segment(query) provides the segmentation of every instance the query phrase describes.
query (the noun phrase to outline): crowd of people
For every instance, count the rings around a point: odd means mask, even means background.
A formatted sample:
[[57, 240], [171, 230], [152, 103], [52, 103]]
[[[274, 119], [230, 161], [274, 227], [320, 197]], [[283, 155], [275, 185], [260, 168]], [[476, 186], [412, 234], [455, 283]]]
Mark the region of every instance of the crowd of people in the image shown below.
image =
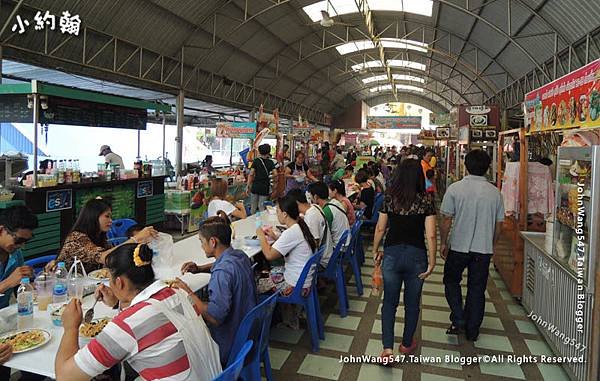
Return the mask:
[[[153, 253], [147, 244], [159, 234], [153, 227], [135, 226], [124, 243], [112, 248], [106, 238], [112, 223], [111, 207], [102, 200], [91, 200], [86, 203], [65, 241], [57, 259], [46, 266], [49, 271], [59, 262], [71, 263], [76, 255], [88, 272], [105, 266], [110, 272], [109, 286], [98, 286], [95, 296], [118, 313], [97, 337], [81, 348], [78, 341], [78, 330], [82, 320], [81, 302], [75, 298], [69, 303], [62, 317], [64, 332], [55, 361], [57, 379], [82, 380], [113, 372], [122, 363], [129, 378], [184, 380], [211, 380], [232, 360], [231, 347], [238, 327], [246, 314], [258, 304], [259, 294], [277, 291], [286, 296], [299, 286], [307, 296], [316, 273], [327, 267], [334, 248], [359, 218], [370, 220], [378, 215], [373, 238], [373, 259], [382, 270], [384, 295], [382, 313], [382, 359], [393, 355], [395, 317], [402, 288], [404, 292], [405, 325], [399, 353], [413, 353], [418, 344], [413, 337], [419, 320], [421, 291], [437, 262], [438, 253], [445, 262], [443, 279], [447, 301], [452, 311], [447, 334], [465, 333], [468, 340], [477, 340], [485, 307], [484, 296], [490, 260], [504, 214], [501, 195], [484, 177], [491, 163], [486, 152], [475, 150], [466, 155], [465, 165], [470, 175], [449, 187], [438, 210], [436, 203], [434, 150], [422, 147], [377, 147], [371, 153], [373, 159], [357, 168], [357, 153], [353, 148], [344, 153], [325, 144], [320, 149], [316, 167], [308, 162], [304, 152], [296, 152], [292, 161], [286, 163], [286, 152], [274, 160], [270, 158], [271, 146], [259, 146], [259, 156], [252, 162], [248, 179], [250, 215], [264, 209], [264, 202], [270, 198], [279, 163], [284, 165], [285, 194], [275, 200], [276, 217], [282, 227], [257, 228], [256, 233], [267, 268], [254, 269], [250, 259], [244, 252], [233, 248], [230, 220], [248, 217], [244, 203], [233, 204], [226, 199], [226, 182], [212, 180], [207, 219], [200, 224], [199, 239], [205, 255], [216, 260], [210, 265], [184, 264], [181, 273], [209, 272], [208, 300], [203, 300], [179, 278], [172, 286], [156, 280], [152, 265]], [[0, 308], [7, 306], [12, 292], [23, 277], [32, 277], [32, 269], [25, 266], [20, 249], [32, 236], [38, 220], [25, 206], [18, 206], [0, 211], [0, 304]], [[278, 322], [293, 329], [299, 329], [301, 313], [297, 307], [286, 305]], [[321, 246], [325, 248], [318, 267], [311, 269], [303, 284], [297, 284], [306, 263]], [[459, 283], [466, 267], [469, 272], [467, 297], [464, 304]], [[10, 348], [0, 345], [0, 364], [10, 358]], [[268, 277], [255, 281], [255, 271], [268, 271]], [[374, 208], [376, 197], [383, 197], [381, 209]], [[348, 247], [349, 234], [341, 246]], [[438, 221], [441, 240], [437, 245]]]

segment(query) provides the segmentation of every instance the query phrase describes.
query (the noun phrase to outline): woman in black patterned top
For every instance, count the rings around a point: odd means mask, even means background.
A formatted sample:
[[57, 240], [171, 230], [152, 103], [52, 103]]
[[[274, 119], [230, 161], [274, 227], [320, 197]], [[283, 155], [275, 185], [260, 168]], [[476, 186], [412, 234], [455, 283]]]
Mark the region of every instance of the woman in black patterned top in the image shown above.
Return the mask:
[[[381, 263], [384, 285], [384, 296], [382, 312], [383, 351], [381, 357], [393, 356], [394, 330], [395, 318], [402, 286], [404, 284], [404, 297], [405, 319], [403, 338], [399, 351], [405, 354], [413, 353], [417, 345], [413, 337], [418, 323], [420, 311], [420, 299], [424, 280], [431, 274], [435, 265], [436, 247], [436, 214], [433, 198], [425, 192], [425, 180], [420, 163], [413, 159], [407, 159], [397, 167], [392, 177], [391, 184], [386, 193], [384, 205], [380, 213], [374, 236], [373, 255], [376, 263]], [[378, 250], [384, 235], [386, 235], [383, 253]]]

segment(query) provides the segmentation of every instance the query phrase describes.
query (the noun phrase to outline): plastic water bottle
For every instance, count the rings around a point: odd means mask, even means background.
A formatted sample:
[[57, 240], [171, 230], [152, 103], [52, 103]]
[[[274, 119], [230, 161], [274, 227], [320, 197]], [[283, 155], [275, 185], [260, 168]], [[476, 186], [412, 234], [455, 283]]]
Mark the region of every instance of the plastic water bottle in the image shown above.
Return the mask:
[[65, 262], [59, 262], [56, 269], [55, 274], [55, 282], [53, 290], [53, 295], [52, 299], [53, 303], [66, 303], [68, 296], [68, 284], [67, 279], [68, 273], [65, 266]]
[[257, 229], [261, 227], [262, 227], [261, 211], [257, 211], [255, 214], [255, 221], [256, 227]]
[[29, 278], [22, 278], [17, 293], [18, 316], [17, 323], [17, 329], [22, 330], [20, 329], [31, 328], [33, 321], [33, 288], [30, 282]]

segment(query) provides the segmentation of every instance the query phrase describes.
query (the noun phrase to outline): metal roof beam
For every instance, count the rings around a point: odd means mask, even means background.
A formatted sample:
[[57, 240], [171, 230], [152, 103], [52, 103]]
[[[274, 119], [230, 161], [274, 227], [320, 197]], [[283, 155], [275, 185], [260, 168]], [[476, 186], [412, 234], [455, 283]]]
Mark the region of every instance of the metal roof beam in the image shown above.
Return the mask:
[[[445, 106], [440, 102], [418, 94], [410, 93], [399, 91], [398, 96], [401, 102], [417, 104], [418, 105], [424, 107], [433, 112], [440, 113], [449, 112], [450, 107]], [[365, 99], [365, 103], [371, 107], [381, 104], [392, 102], [396, 102], [396, 100], [391, 93], [383, 94], [380, 93], [375, 96]]]

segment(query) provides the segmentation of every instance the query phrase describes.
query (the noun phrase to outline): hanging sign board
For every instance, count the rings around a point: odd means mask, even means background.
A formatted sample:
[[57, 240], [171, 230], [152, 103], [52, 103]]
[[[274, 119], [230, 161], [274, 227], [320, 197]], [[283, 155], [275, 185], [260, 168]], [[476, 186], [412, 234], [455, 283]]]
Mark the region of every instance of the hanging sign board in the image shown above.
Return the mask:
[[59, 97], [52, 96], [48, 98], [47, 104], [47, 108], [40, 110], [40, 124], [47, 124], [74, 125], [79, 126], [102, 127], [145, 130], [147, 121], [147, 110], [143, 109], [113, 105]]
[[367, 116], [367, 128], [370, 129], [421, 129], [421, 124], [422, 116]]
[[292, 133], [296, 136], [306, 138], [310, 136], [310, 133], [312, 128], [308, 122], [305, 121], [301, 123], [297, 122], [294, 122], [292, 130]]
[[256, 135], [257, 122], [218, 122], [216, 125], [216, 137], [228, 138], [254, 139]]
[[358, 134], [345, 133], [343, 136], [345, 144], [346, 145], [356, 145], [358, 141]]
[[432, 113], [430, 119], [430, 123], [433, 125], [441, 126], [445, 126], [451, 123], [451, 120], [450, 113]]
[[22, 94], [6, 94], [0, 96], [0, 122], [5, 123], [32, 123], [33, 119], [33, 110], [28, 107], [27, 97]]
[[595, 127], [600, 126], [600, 59], [589, 64], [558, 79], [538, 89], [527, 94], [525, 98], [525, 123], [528, 128], [528, 132], [536, 132], [561, 129]]

